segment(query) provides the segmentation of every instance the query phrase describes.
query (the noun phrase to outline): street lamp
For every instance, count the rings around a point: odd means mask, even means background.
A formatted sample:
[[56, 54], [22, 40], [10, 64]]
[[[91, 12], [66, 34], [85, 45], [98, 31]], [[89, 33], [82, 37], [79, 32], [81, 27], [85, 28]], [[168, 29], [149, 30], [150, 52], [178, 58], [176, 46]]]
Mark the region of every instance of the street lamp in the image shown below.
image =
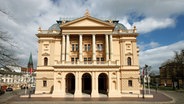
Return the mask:
[[147, 69], [148, 65], [145, 64], [145, 67], [143, 69], [143, 94], [142, 98], [144, 99], [145, 97], [144, 93], [145, 87], [144, 82], [145, 84], [144, 79], [144, 75], [145, 71], [144, 73], [145, 70], [147, 74]]

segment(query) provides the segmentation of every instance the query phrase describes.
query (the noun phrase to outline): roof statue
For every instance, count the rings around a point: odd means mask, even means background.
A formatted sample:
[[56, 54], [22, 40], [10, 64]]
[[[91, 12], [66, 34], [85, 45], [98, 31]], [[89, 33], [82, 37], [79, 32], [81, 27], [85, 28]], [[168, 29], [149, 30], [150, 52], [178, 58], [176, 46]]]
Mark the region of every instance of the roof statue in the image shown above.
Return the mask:
[[89, 9], [86, 9], [85, 16], [90, 16], [90, 14], [88, 10]]

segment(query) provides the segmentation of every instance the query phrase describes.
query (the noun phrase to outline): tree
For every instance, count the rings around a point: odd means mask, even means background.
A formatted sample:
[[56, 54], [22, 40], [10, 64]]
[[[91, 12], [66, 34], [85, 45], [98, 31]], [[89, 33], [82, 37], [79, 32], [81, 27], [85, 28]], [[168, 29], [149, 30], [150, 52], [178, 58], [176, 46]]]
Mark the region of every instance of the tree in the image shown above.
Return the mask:
[[13, 48], [15, 47], [11, 41], [11, 38], [9, 34], [7, 33], [9, 32], [6, 32], [0, 29], [0, 67], [4, 67], [10, 65], [17, 65], [16, 62], [17, 62], [17, 58], [15, 57], [15, 53], [13, 52]]
[[180, 82], [179, 82], [181, 79], [184, 86], [184, 49], [182, 50], [179, 52], [175, 52], [175, 54], [173, 58], [166, 61], [167, 62], [162, 63], [161, 67], [160, 67], [162, 71], [165, 71], [162, 73], [160, 73], [163, 78], [165, 77], [165, 79], [171, 79], [172, 81], [172, 85], [174, 90], [177, 84], [177, 87], [179, 90], [180, 86]]

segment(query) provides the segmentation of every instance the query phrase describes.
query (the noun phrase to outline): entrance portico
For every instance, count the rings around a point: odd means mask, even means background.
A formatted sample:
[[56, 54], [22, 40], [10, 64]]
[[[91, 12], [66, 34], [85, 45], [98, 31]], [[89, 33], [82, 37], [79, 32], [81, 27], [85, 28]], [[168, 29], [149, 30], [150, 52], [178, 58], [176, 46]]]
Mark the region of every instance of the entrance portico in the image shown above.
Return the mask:
[[[93, 70], [96, 70], [94, 69], [84, 69], [80, 68], [82, 69], [77, 69], [80, 71], [71, 72], [62, 72], [58, 71], [60, 70], [59, 68], [57, 72], [54, 73], [60, 73], [58, 77], [54, 80], [58, 81], [64, 79], [63, 85], [65, 82], [65, 87], [60, 87], [61, 93], [61, 95], [64, 95], [64, 97], [96, 97], [100, 97], [100, 95], [104, 97], [104, 96], [108, 97], [110, 93], [109, 92], [109, 83], [113, 83], [108, 81], [111, 81], [108, 78], [108, 73], [103, 71], [107, 68], [104, 68], [104, 70], [95, 69], [99, 71], [95, 71], [91, 72]], [[90, 72], [81, 71], [82, 70], [89, 70]], [[58, 83], [54, 86], [59, 86], [60, 83]], [[53, 96], [56, 92], [54, 91], [58, 89], [54, 89]], [[111, 70], [115, 70], [115, 68], [111, 68]], [[111, 88], [111, 89], [116, 90], [118, 89]], [[113, 73], [119, 73], [117, 72], [113, 71], [115, 72]], [[114, 74], [110, 72], [108, 72], [111, 74]], [[117, 80], [113, 80], [116, 82], [117, 82]], [[71, 96], [66, 96], [69, 94]], [[116, 85], [119, 86], [121, 85]], [[62, 91], [63, 90], [65, 91]]]

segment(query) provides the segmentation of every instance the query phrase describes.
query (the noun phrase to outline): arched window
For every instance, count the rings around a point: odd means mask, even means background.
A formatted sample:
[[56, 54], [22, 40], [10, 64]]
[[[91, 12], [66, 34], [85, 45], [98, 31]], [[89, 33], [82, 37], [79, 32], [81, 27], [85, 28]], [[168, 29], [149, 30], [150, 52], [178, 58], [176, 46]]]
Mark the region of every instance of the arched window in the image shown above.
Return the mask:
[[128, 66], [131, 66], [131, 58], [129, 57], [128, 56], [127, 61]]
[[44, 59], [44, 66], [47, 66], [48, 64], [48, 58], [46, 56]]

